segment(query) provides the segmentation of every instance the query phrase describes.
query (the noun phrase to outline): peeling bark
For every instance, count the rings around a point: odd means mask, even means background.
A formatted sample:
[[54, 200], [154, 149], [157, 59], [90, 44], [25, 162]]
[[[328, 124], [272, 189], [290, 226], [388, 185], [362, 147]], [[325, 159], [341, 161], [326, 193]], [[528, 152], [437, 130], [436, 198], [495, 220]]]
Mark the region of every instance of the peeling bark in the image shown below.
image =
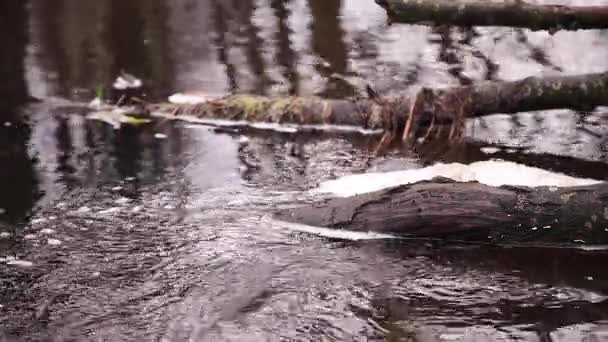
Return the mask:
[[430, 181], [401, 186], [352, 197], [326, 200], [307, 207], [285, 210], [275, 214], [276, 219], [303, 224], [357, 231], [372, 231], [398, 234], [410, 237], [451, 239], [501, 244], [522, 243], [547, 244], [555, 243], [566, 244], [588, 243], [593, 244], [608, 244], [608, 182], [593, 186], [562, 188], [543, 187], [533, 188], [504, 186], [500, 187], [487, 186], [476, 182], [460, 183], [444, 178], [437, 178]]
[[532, 30], [549, 30], [553, 32], [557, 30], [599, 29], [608, 28], [608, 6], [582, 6], [540, 5], [524, 3], [520, 1], [493, 2], [477, 0], [470, 1], [458, 0], [374, 0], [386, 10], [391, 23], [442, 25], [452, 25], [468, 27], [475, 26], [502, 26], [528, 28]]

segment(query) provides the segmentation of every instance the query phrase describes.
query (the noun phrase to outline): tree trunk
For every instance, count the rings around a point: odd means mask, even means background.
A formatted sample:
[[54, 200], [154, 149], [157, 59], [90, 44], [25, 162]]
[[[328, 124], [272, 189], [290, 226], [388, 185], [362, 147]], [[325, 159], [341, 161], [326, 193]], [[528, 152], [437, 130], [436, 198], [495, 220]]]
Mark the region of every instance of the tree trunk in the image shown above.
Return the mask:
[[391, 23], [420, 24], [469, 26], [503, 26], [528, 28], [532, 30], [556, 30], [601, 29], [608, 28], [608, 6], [594, 6], [574, 7], [555, 5], [541, 5], [529, 4], [518, 1], [495, 2], [476, 0], [472, 1], [454, 0], [376, 0], [376, 2], [386, 10]]
[[378, 191], [348, 198], [330, 199], [308, 207], [292, 209], [278, 212], [275, 217], [281, 220], [310, 225], [357, 231], [372, 231], [398, 234], [410, 237], [440, 238], [501, 244], [523, 243], [544, 244], [575, 244], [579, 243], [608, 244], [608, 182], [593, 186], [562, 188], [548, 187], [532, 188], [503, 186], [493, 187], [474, 182], [460, 183], [444, 178], [437, 178], [432, 180]]

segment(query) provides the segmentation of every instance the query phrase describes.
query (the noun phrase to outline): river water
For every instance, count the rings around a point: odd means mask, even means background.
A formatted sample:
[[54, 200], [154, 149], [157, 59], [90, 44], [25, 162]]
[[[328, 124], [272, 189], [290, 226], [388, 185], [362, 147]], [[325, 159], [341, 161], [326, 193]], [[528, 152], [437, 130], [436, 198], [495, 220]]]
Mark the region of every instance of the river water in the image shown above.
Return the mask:
[[[174, 92], [320, 95], [345, 98], [358, 96], [369, 82], [383, 95], [414, 91], [421, 86], [446, 86], [488, 79], [516, 79], [533, 75], [566, 74], [608, 71], [608, 31], [593, 31], [547, 33], [500, 28], [458, 28], [386, 25], [384, 14], [371, 0], [96, 0], [7, 0], [0, 3], [1, 70], [0, 186], [0, 340], [13, 341], [598, 341], [608, 340], [608, 252], [592, 249], [506, 248], [456, 244], [438, 241], [358, 240], [310, 235], [268, 218], [274, 210], [309, 203], [317, 196], [308, 192], [322, 181], [360, 172], [414, 168], [438, 161], [472, 162], [497, 157], [572, 175], [608, 180], [607, 112], [556, 111], [494, 116], [469, 122], [469, 142], [441, 148], [441, 153], [373, 156], [374, 138], [361, 136], [264, 133], [250, 134], [247, 156], [239, 151], [240, 134], [220, 133], [205, 127], [164, 121], [138, 128], [115, 130], [103, 123], [86, 120], [83, 111], [57, 100], [90, 101], [99, 85], [110, 85], [122, 70], [142, 78], [148, 99], [162, 100]], [[484, 146], [497, 144], [510, 146], [490, 156]], [[242, 158], [256, 158], [260, 169], [246, 169]], [[608, 1], [581, 1], [577, 4], [604, 4]]]

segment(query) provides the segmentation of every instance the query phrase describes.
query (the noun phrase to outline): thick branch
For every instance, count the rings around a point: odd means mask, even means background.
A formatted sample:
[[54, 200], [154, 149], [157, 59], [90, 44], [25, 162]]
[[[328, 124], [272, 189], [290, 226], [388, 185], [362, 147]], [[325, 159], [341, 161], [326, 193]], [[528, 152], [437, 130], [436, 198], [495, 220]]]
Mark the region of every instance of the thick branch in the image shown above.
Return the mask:
[[608, 6], [596, 6], [574, 7], [555, 5], [541, 5], [529, 4], [518, 1], [495, 2], [476, 0], [469, 1], [459, 0], [375, 0], [380, 5], [386, 9], [391, 22], [414, 24], [452, 25], [469, 27], [474, 26], [503, 26], [528, 28], [534, 30], [556, 30], [599, 29], [608, 28]]
[[608, 182], [593, 186], [564, 188], [543, 187], [539, 188], [493, 187], [474, 182], [458, 183], [441, 177], [431, 181], [406, 185], [348, 198], [333, 199], [307, 207], [279, 212], [276, 217], [282, 220], [311, 225], [358, 231], [375, 231], [401, 234], [412, 237], [441, 238], [508, 244], [513, 243], [583, 243], [604, 244], [608, 242]]

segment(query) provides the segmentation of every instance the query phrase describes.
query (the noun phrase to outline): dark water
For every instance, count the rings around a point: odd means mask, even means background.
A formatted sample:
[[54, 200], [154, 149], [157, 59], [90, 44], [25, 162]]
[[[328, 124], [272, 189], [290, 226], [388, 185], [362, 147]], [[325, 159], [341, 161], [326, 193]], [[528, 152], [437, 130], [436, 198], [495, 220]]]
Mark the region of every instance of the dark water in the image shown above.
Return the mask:
[[[371, 0], [150, 0], [44, 1], [2, 0], [0, 8], [0, 234], [0, 337], [10, 341], [505, 341], [600, 341], [608, 339], [608, 252], [589, 250], [498, 248], [422, 242], [332, 240], [294, 232], [265, 217], [275, 209], [311, 201], [307, 191], [322, 180], [360, 171], [413, 167], [438, 160], [468, 162], [498, 157], [580, 176], [608, 179], [607, 112], [556, 111], [492, 117], [469, 122], [469, 137], [477, 141], [418, 155], [372, 158], [373, 138], [268, 134], [251, 136], [251, 149], [263, 167], [255, 172], [242, 172], [237, 136], [170, 122], [117, 131], [102, 123], [87, 121], [80, 110], [59, 105], [56, 98], [89, 101], [99, 85], [109, 85], [122, 69], [143, 79], [148, 98], [160, 100], [179, 90], [208, 93], [313, 94], [335, 97], [357, 97], [368, 82], [384, 94], [413, 91], [421, 86], [445, 86], [485, 79], [515, 79], [532, 75], [608, 71], [608, 31], [544, 33], [500, 28], [457, 29], [414, 26], [386, 26], [384, 14]], [[522, 152], [485, 155], [479, 148], [485, 144], [501, 144], [519, 148]], [[156, 132], [169, 136], [158, 140]]]

